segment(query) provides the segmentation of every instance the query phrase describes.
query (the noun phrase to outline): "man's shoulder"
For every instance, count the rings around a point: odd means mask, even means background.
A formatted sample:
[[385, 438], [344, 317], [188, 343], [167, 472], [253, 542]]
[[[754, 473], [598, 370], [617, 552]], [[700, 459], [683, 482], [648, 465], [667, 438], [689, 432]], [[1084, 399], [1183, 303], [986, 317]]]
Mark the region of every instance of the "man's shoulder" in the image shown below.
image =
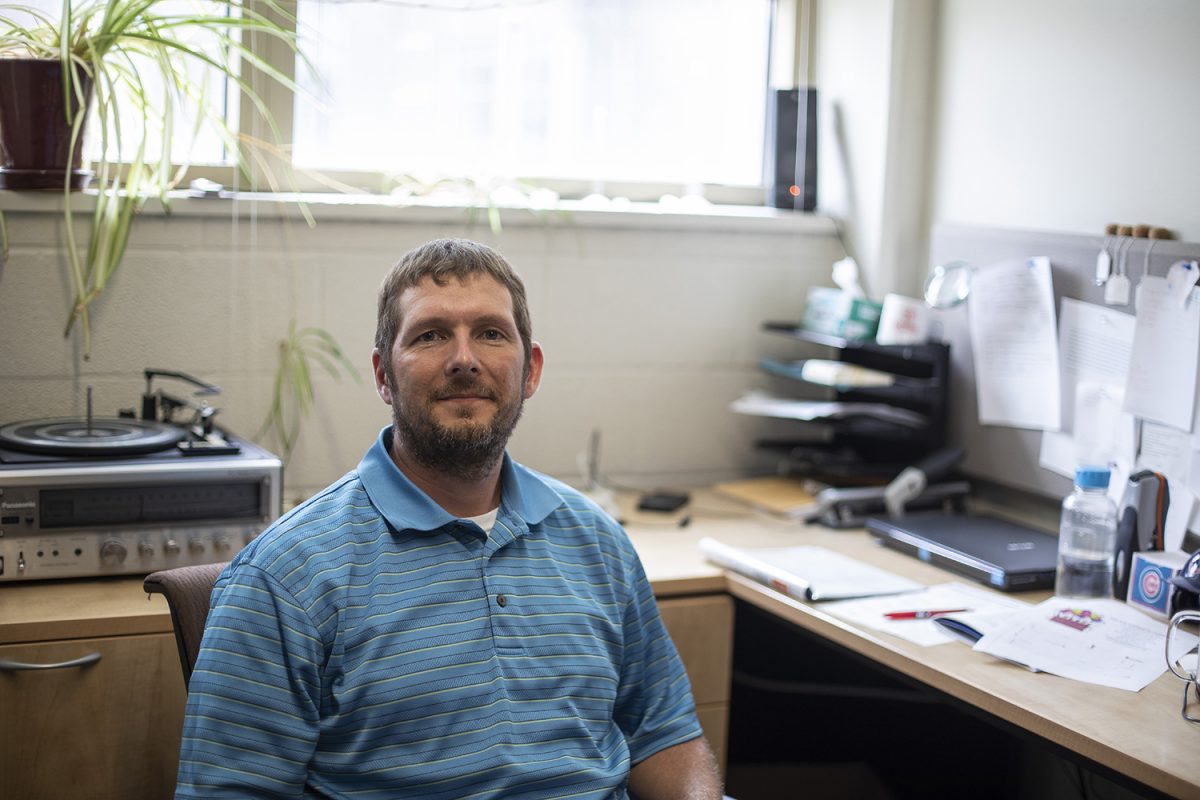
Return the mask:
[[364, 488], [356, 470], [352, 470], [336, 481], [284, 513], [239, 553], [236, 564], [249, 564], [272, 574], [282, 574], [284, 565], [304, 564], [312, 554], [324, 554], [324, 562], [356, 531], [383, 524]]

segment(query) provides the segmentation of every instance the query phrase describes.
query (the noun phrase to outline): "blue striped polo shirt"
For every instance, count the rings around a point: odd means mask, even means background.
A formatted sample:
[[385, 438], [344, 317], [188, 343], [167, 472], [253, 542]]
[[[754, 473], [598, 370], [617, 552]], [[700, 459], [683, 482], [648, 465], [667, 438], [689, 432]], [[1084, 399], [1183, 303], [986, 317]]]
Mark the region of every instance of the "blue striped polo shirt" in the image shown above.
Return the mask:
[[622, 529], [587, 499], [563, 484], [504, 458], [501, 507], [491, 535], [448, 514], [404, 477], [387, 453], [392, 429], [386, 428], [355, 470], [286, 515], [241, 551], [217, 581], [202, 647], [190, 682], [176, 797], [493, 798], [623, 798], [630, 765], [700, 735], [687, 676], [663, 626], [640, 561]]

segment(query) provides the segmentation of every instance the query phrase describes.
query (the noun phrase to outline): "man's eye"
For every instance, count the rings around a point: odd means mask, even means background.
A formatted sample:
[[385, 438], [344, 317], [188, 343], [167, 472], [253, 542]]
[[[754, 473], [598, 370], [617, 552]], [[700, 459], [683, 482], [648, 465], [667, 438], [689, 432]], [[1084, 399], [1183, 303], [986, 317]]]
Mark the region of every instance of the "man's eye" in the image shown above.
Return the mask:
[[430, 342], [438, 340], [440, 337], [437, 331], [426, 331], [416, 337], [416, 342]]
[[503, 333], [501, 331], [494, 329], [488, 329], [483, 334], [483, 338], [490, 340], [501, 340], [505, 338]]

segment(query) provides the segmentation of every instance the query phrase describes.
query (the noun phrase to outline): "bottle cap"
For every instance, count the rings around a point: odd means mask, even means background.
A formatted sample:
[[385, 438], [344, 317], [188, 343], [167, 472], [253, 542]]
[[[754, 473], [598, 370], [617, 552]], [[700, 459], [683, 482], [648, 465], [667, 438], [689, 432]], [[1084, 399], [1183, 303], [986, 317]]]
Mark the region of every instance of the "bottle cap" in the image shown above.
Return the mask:
[[1075, 475], [1075, 484], [1082, 488], [1095, 488], [1106, 489], [1110, 481], [1110, 470], [1106, 467], [1085, 466], [1077, 468]]

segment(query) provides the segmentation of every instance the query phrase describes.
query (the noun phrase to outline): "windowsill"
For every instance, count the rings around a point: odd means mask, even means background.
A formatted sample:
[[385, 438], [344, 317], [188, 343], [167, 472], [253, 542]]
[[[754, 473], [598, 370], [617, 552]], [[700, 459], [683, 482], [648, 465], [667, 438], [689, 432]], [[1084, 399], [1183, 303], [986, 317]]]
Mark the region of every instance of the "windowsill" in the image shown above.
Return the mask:
[[[837, 235], [836, 221], [819, 213], [796, 212], [761, 206], [707, 204], [686, 199], [669, 203], [632, 202], [597, 204], [582, 200], [561, 200], [553, 207], [497, 206], [502, 227], [573, 226], [592, 228], [683, 230], [760, 230], [764, 232]], [[296, 194], [225, 192], [218, 196], [198, 196], [182, 191], [171, 193], [169, 214], [182, 217], [254, 217], [302, 219], [299, 203], [303, 203], [315, 221], [339, 221], [432, 224], [462, 224], [470, 222], [485, 229], [489, 224], [489, 208], [480, 204], [474, 206], [416, 198], [399, 199], [384, 195], [321, 193]], [[59, 192], [24, 192], [0, 191], [0, 211], [15, 213], [56, 214], [62, 211], [62, 198]], [[94, 201], [92, 195], [76, 195], [72, 202], [77, 212], [88, 213]], [[158, 215], [169, 213], [158, 200], [148, 201], [141, 214]]]

